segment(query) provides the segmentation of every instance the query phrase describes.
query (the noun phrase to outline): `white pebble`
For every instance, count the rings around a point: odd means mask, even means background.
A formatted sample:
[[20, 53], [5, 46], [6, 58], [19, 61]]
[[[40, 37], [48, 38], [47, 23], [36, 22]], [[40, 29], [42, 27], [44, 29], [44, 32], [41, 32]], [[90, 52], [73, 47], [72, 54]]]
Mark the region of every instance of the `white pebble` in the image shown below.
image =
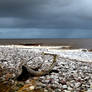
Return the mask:
[[31, 89], [29, 90], [34, 90], [35, 87], [33, 86], [28, 87]]

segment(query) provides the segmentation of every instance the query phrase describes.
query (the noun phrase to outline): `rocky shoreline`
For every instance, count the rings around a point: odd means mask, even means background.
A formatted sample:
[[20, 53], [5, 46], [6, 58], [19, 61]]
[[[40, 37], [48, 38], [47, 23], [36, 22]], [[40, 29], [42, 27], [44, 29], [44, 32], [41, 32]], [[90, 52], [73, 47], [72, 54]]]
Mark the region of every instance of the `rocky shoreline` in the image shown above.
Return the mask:
[[[6, 92], [11, 92], [11, 90], [13, 90], [12, 92], [92, 92], [92, 56], [92, 52], [90, 52], [86, 50], [85, 51], [81, 49], [75, 50], [62, 50], [64, 49], [59, 50], [55, 50], [44, 48], [28, 48], [16, 49], [16, 47], [12, 46], [10, 49], [10, 47], [0, 47], [0, 57], [1, 61], [3, 59], [7, 60], [7, 61], [3, 61], [3, 64], [0, 60], [0, 67], [4, 67], [7, 71], [1, 70], [2, 72], [0, 75], [0, 81], [2, 82], [1, 80], [11, 81], [11, 82], [13, 85], [14, 90], [12, 89], [8, 91]], [[54, 68], [52, 69], [50, 73], [49, 73], [44, 76], [34, 77], [27, 75], [30, 77], [24, 81], [19, 82], [18, 80], [13, 79], [16, 74], [17, 73], [21, 75], [21, 74], [23, 71], [20, 72], [20, 67], [19, 69], [20, 61], [20, 54], [22, 55], [22, 59], [24, 57], [26, 61], [27, 58], [27, 60], [33, 56], [40, 56], [42, 52], [49, 53], [53, 53], [58, 55], [57, 60], [57, 62]], [[41, 61], [41, 58], [39, 63], [38, 60], [39, 62], [38, 58], [31, 61], [26, 64], [33, 66], [33, 67], [37, 67], [40, 63], [43, 63], [42, 67], [38, 70], [40, 71], [49, 67], [52, 62], [53, 57], [49, 56], [45, 56], [44, 58], [45, 62]], [[22, 85], [21, 87], [17, 88], [16, 86], [14, 87], [15, 84], [19, 84]], [[12, 73], [9, 69], [10, 73], [7, 74], [8, 69], [12, 68]], [[2, 56], [2, 50], [3, 52], [4, 52]], [[27, 91], [22, 91], [25, 89]], [[3, 48], [3, 50], [1, 49], [2, 48]], [[4, 75], [6, 74], [7, 76]], [[22, 77], [20, 76], [22, 78], [25, 74]], [[0, 91], [3, 92], [5, 91]], [[13, 58], [11, 58], [12, 56]], [[13, 61], [11, 60], [13, 59]], [[8, 61], [8, 63], [6, 62]], [[26, 71], [25, 73], [27, 73]], [[14, 62], [15, 61], [17, 62]], [[33, 62], [34, 61], [36, 62]], [[17, 91], [14, 91], [15, 90]]]
[[53, 72], [49, 75], [44, 76], [40, 77], [40, 81], [44, 84], [45, 84], [45, 86], [49, 88], [49, 87], [53, 89], [53, 91], [51, 92], [92, 92], [92, 64], [88, 63], [78, 62], [80, 61], [76, 62], [71, 60], [60, 59], [62, 60], [59, 60], [59, 61], [52, 71]]

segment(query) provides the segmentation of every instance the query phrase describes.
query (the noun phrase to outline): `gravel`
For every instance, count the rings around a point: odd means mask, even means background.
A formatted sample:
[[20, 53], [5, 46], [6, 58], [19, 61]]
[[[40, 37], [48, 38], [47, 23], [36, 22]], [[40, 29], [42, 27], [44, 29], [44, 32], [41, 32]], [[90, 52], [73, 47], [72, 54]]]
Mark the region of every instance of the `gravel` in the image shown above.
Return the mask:
[[50, 87], [54, 90], [60, 89], [58, 90], [60, 91], [54, 91], [57, 92], [92, 92], [92, 63], [77, 61], [77, 62], [73, 60], [59, 58], [57, 65], [54, 67], [52, 71], [58, 70], [60, 72], [53, 72], [48, 75], [40, 77], [40, 81], [47, 86], [49, 85], [49, 87]]
[[[2, 67], [11, 68], [17, 70], [15, 71], [20, 71], [19, 68], [18, 68], [21, 62], [20, 61], [21, 57], [25, 59], [26, 60], [28, 60], [33, 57], [38, 57], [31, 60], [29, 62], [25, 61], [26, 62], [28, 66], [35, 67], [36, 67], [40, 64], [43, 63], [39, 71], [44, 70], [42, 69], [47, 69], [50, 65], [52, 62], [52, 58], [54, 57], [48, 56], [42, 57], [42, 58], [40, 57], [42, 52], [56, 54], [58, 55], [57, 60], [56, 66], [53, 69], [50, 73], [44, 76], [39, 77], [38, 82], [38, 88], [45, 88], [45, 91], [43, 92], [92, 92], [92, 52], [85, 51], [81, 49], [75, 50], [53, 50], [44, 48], [42, 49], [34, 48], [36, 49], [24, 48], [17, 48], [13, 46], [11, 48], [9, 47], [0, 47], [0, 59], [2, 60], [2, 59], [6, 61], [4, 61], [0, 61], [0, 64], [4, 64], [3, 65]], [[1, 52], [4, 52], [3, 55]], [[28, 80], [27, 82], [29, 82]], [[14, 62], [15, 61], [17, 62]]]

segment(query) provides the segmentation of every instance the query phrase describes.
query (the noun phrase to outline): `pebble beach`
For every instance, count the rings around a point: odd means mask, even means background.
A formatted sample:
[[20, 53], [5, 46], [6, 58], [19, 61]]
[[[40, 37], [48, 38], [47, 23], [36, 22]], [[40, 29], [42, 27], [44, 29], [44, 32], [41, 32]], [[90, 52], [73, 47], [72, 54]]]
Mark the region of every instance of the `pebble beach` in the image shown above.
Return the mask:
[[[11, 46], [12, 49], [13, 48], [15, 47], [24, 49], [26, 54], [27, 54], [26, 51], [30, 49], [30, 51], [39, 51], [47, 53], [56, 54], [58, 55], [55, 67], [47, 74], [43, 76], [35, 77], [30, 77], [24, 81], [21, 81], [21, 82], [17, 80], [16, 81], [12, 81], [16, 84], [20, 84], [23, 85], [18, 90], [18, 86], [17, 89], [13, 86], [15, 89], [15, 91], [12, 88], [13, 92], [91, 92], [92, 92], [92, 52], [90, 52], [86, 49], [63, 49], [60, 47], [39, 47], [27, 47], [27, 49], [24, 45], [24, 47], [18, 46]], [[44, 70], [45, 69], [49, 66], [51, 62], [48, 60], [49, 61], [45, 61], [42, 66], [39, 70], [39, 71], [43, 69], [44, 66]], [[35, 62], [33, 66], [38, 65], [37, 62]], [[49, 55], [48, 57], [44, 57], [52, 59], [51, 58]], [[22, 91], [25, 89], [27, 91]], [[10, 90], [6, 92], [11, 92]], [[7, 46], [7, 48], [10, 47], [10, 46]], [[43, 62], [38, 62], [38, 63], [42, 63]], [[32, 61], [29, 62], [32, 63]], [[0, 91], [3, 92], [5, 91]], [[1, 47], [3, 47], [2, 45]]]

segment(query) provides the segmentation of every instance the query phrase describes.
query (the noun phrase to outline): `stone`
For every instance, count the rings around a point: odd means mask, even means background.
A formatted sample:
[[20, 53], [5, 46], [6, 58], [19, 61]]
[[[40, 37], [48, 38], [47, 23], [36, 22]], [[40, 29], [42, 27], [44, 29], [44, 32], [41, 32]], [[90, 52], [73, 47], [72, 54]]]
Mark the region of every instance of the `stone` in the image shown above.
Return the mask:
[[29, 88], [30, 90], [34, 90], [35, 88], [35, 86], [30, 86]]
[[62, 85], [63, 89], [67, 89], [67, 85], [63, 85], [63, 87]]
[[68, 90], [71, 91], [73, 90], [73, 88], [69, 87], [68, 86]]
[[[38, 80], [36, 81], [38, 82], [37, 87], [38, 88], [40, 89], [41, 88], [45, 89], [46, 87], [47, 92], [49, 92], [48, 89], [52, 89], [53, 91], [51, 92], [91, 92], [92, 90], [92, 65], [91, 63], [92, 53], [82, 51], [62, 51], [60, 52], [48, 50], [47, 52], [51, 53], [55, 53], [59, 55], [59, 57], [57, 59], [57, 63], [55, 67], [52, 72], [44, 76], [40, 76]], [[4, 52], [5, 56], [2, 55], [2, 51], [0, 47], [0, 67], [6, 70], [2, 72], [2, 74], [0, 74], [0, 82], [2, 78], [4, 81], [5, 79], [10, 80], [10, 78], [12, 79], [16, 77], [16, 75], [20, 75], [22, 70], [21, 69], [22, 64], [20, 62], [20, 57], [24, 58], [25, 61], [22, 61], [26, 64], [27, 62], [27, 66], [30, 67], [33, 65], [32, 68], [35, 67], [39, 66], [39, 64], [43, 62], [42, 58], [44, 57], [43, 56], [40, 58], [42, 51], [44, 52], [44, 50], [42, 49], [39, 50], [35, 49], [18, 49], [14, 48], [13, 47], [14, 51], [10, 47], [8, 48], [3, 48], [5, 53]], [[51, 64], [50, 60], [52, 60], [52, 57], [48, 56], [44, 56], [46, 57], [44, 59], [47, 61], [43, 63], [45, 67], [46, 68], [41, 67], [38, 71], [42, 71], [40, 70], [47, 68], [48, 65]], [[35, 56], [39, 57], [32, 60], [29, 60], [29, 62], [26, 61], [32, 57], [36, 57]], [[35, 89], [33, 85], [31, 85], [30, 88], [32, 90], [34, 90]], [[89, 61], [86, 57], [87, 54], [89, 59]], [[27, 83], [29, 83], [29, 81], [24, 82]], [[32, 62], [36, 60], [37, 62]], [[8, 71], [10, 74], [7, 74]], [[11, 77], [10, 73], [11, 74], [13, 75]], [[6, 60], [4, 60], [5, 58], [6, 56]], [[39, 60], [42, 62], [38, 62]], [[49, 59], [49, 60], [46, 59], [50, 58]], [[8, 56], [6, 55], [9, 54]], [[0, 72], [1, 73], [1, 69]], [[16, 55], [17, 54], [19, 55]]]

